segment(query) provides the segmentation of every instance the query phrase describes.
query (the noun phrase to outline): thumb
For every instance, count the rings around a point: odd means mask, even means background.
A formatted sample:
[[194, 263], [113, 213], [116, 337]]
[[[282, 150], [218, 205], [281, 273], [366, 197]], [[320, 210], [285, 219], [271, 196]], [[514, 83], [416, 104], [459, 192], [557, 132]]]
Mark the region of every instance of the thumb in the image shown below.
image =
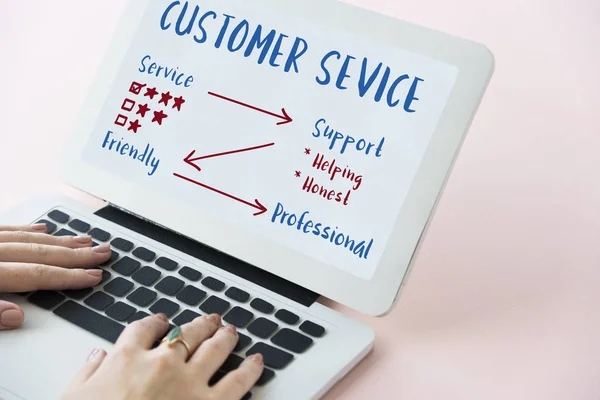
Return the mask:
[[19, 328], [23, 322], [24, 316], [22, 309], [18, 306], [12, 303], [0, 300], [0, 330], [6, 330]]

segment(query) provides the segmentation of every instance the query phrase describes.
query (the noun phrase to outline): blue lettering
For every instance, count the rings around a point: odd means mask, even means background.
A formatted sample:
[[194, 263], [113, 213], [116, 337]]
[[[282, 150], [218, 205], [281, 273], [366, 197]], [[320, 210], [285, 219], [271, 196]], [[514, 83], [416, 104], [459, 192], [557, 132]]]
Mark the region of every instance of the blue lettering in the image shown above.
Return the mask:
[[184, 18], [187, 12], [188, 6], [188, 2], [186, 1], [180, 14], [176, 24], [175, 31], [179, 36], [190, 34], [195, 21], [198, 15], [199, 11], [199, 6], [196, 5], [194, 8], [194, 11], [188, 23], [186, 28], [182, 30], [181, 27], [184, 22]]
[[325, 74], [325, 78], [320, 80], [317, 76], [316, 80], [319, 84], [323, 85], [327, 85], [330, 83], [331, 77], [329, 72], [325, 65], [328, 59], [334, 56], [339, 60], [341, 58], [341, 54], [339, 52], [335, 51], [331, 51], [322, 59], [321, 66]]
[[343, 86], [343, 81], [347, 78], [351, 76], [347, 74], [347, 71], [349, 64], [351, 60], [355, 59], [356, 58], [349, 55], [348, 54], [343, 64], [337, 79], [336, 84], [337, 88], [341, 90], [345, 90], [348, 88]]
[[364, 58], [361, 70], [361, 74], [359, 79], [358, 88], [360, 97], [364, 97], [372, 85], [379, 74], [381, 68], [383, 64], [379, 62], [379, 64], [375, 70], [370, 76], [366, 83], [365, 82], [366, 73], [367, 65], [367, 58]]
[[312, 133], [313, 137], [317, 138], [320, 136], [321, 132], [319, 128], [319, 124], [324, 123], [326, 123], [326, 120], [323, 118], [322, 118], [318, 120], [315, 125], [315, 129], [318, 131]]
[[261, 40], [262, 26], [258, 25], [257, 29], [255, 31], [250, 40], [247, 48], [244, 54], [245, 57], [249, 57], [255, 49], [259, 49], [264, 46], [258, 59], [258, 64], [263, 64], [264, 60], [268, 54], [270, 48], [276, 35], [276, 31], [272, 30], [267, 34], [265, 38]]
[[224, 14], [225, 20], [215, 43], [215, 48], [220, 48], [221, 45], [226, 32], [229, 24], [230, 19], [235, 19], [235, 17], [230, 15]]
[[407, 97], [404, 104], [404, 109], [405, 111], [411, 113], [416, 111], [411, 109], [410, 108], [410, 107], [413, 101], [416, 101], [420, 99], [416, 97], [415, 98], [415, 94], [417, 87], [418, 82], [423, 82], [424, 80], [420, 78], [416, 77], [413, 82], [410, 89]]
[[158, 158], [153, 156], [154, 152], [154, 148], [149, 149], [151, 145], [147, 144], [144, 152], [140, 155], [137, 148], [129, 143], [125, 143], [123, 137], [119, 140], [114, 139], [110, 136], [114, 133], [112, 131], [108, 131], [102, 143], [102, 148], [109, 151], [113, 151], [119, 156], [129, 157], [133, 161], [137, 160], [147, 167], [150, 163], [148, 176], [152, 176], [158, 169], [160, 162]]
[[145, 62], [146, 60], [150, 60], [151, 58], [151, 56], [150, 55], [146, 55], [141, 61], [141, 63], [142, 67], [139, 70], [139, 72], [144, 73], [146, 69]]
[[[228, 42], [228, 50], [231, 52], [235, 52], [241, 49], [245, 42], [248, 36], [249, 30], [249, 24], [247, 20], [242, 20], [236, 27], [233, 31]], [[243, 29], [244, 31], [243, 36], [238, 46], [235, 46], [235, 40], [237, 36]]]
[[272, 67], [278, 67], [279, 65], [280, 64], [276, 64], [276, 60], [279, 56], [284, 54], [279, 51], [282, 43], [283, 39], [288, 37], [288, 36], [284, 34], [280, 34], [278, 39], [273, 49], [269, 62]]
[[274, 223], [277, 218], [284, 212], [284, 208], [282, 204], [280, 203], [278, 203], [271, 219], [271, 222]]
[[398, 84], [402, 82], [404, 80], [409, 78], [409, 76], [405, 74], [401, 76], [394, 81], [390, 87], [388, 91], [387, 102], [390, 107], [396, 107], [400, 100], [393, 101], [393, 96], [396, 88]]
[[[292, 66], [293, 66], [296, 73], [300, 72], [299, 71], [297, 61], [301, 56], [305, 54], [308, 49], [308, 43], [303, 39], [298, 37], [295, 41], [290, 54], [285, 65], [284, 72], [289, 72]], [[302, 44], [302, 48], [300, 51], [300, 44]]]
[[162, 17], [161, 20], [161, 28], [164, 30], [168, 30], [171, 25], [169, 22], [167, 25], [166, 20], [169, 13], [175, 6], [180, 5], [180, 1], [175, 1], [169, 5], [164, 12]]
[[210, 11], [206, 13], [199, 19], [198, 24], [198, 26], [202, 33], [202, 34], [201, 38], [198, 38], [195, 34], [193, 38], [196, 42], [200, 44], [204, 43], [207, 39], [207, 33], [203, 25], [204, 20], [208, 17], [212, 17], [213, 19], [217, 19], [217, 15], [214, 11]]

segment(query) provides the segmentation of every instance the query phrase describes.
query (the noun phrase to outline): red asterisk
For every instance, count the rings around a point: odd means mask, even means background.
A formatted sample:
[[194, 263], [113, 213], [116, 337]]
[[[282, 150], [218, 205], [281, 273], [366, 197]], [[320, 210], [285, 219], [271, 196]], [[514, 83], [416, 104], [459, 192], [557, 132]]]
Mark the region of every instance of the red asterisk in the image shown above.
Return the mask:
[[299, 178], [300, 176], [301, 178], [301, 171], [295, 171], [295, 177]]
[[168, 102], [174, 97], [170, 94], [169, 90], [168, 92], [164, 93], [161, 94], [161, 101], [160, 99], [159, 104], [164, 102], [165, 106], [168, 106]]
[[182, 96], [180, 96], [173, 99], [174, 100], [174, 104], [172, 108], [177, 108], [178, 111], [181, 111], [181, 105], [186, 102], [185, 101]]
[[309, 148], [305, 148], [305, 153], [306, 155], [310, 155], [311, 151], [311, 149]]
[[152, 122], [156, 122], [160, 125], [162, 125], [163, 118], [164, 119], [168, 117], [168, 115], [166, 114], [161, 110], [157, 112], [155, 110], [154, 115], [154, 119], [153, 117]]
[[149, 99], [153, 99], [158, 93], [156, 89], [156, 88], [152, 87], [154, 88], [147, 88], [145, 93], [144, 96], [147, 96], [151, 98]]
[[148, 104], [143, 104], [138, 105], [138, 111], [135, 113], [141, 115], [142, 118], [144, 118], [147, 112], [151, 110], [150, 109], [148, 106]]
[[130, 122], [130, 127], [129, 125], [128, 131], [132, 131], [135, 133], [137, 133], [138, 129], [142, 127], [139, 123], [139, 120], [134, 120], [136, 121]]

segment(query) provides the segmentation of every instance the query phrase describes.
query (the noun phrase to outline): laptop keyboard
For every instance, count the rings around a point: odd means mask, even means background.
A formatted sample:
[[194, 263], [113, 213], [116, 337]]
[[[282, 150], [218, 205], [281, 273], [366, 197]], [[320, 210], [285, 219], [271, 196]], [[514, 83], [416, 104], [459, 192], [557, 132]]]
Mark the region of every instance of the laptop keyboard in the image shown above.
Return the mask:
[[[218, 382], [226, 373], [238, 367], [245, 357], [259, 352], [264, 356], [265, 369], [256, 386], [263, 386], [275, 379], [277, 370], [282, 370], [292, 363], [295, 357], [308, 351], [325, 333], [325, 328], [309, 320], [302, 321], [298, 315], [208, 274], [200, 268], [180, 264], [154, 250], [135, 245], [132, 241], [116, 236], [99, 227], [93, 227], [88, 223], [59, 210], [54, 210], [37, 223], [46, 223], [48, 233], [58, 236], [85, 234], [92, 236], [95, 246], [101, 243], [110, 243], [112, 250], [111, 259], [99, 267], [104, 270], [102, 282], [96, 287], [78, 290], [54, 291], [38, 291], [27, 295], [30, 302], [42, 308], [52, 311], [58, 316], [102, 338], [114, 343], [128, 324], [152, 314], [165, 313], [173, 326], [188, 323], [200, 315], [218, 313], [224, 322], [238, 327], [239, 340], [237, 346], [211, 380], [211, 384]], [[249, 399], [253, 395], [249, 392], [244, 399]]]

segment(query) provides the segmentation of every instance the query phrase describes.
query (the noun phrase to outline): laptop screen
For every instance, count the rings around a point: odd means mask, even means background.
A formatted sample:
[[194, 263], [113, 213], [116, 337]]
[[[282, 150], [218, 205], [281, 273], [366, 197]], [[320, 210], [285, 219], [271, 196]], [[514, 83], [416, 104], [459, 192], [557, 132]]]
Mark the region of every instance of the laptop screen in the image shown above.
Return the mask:
[[303, 19], [282, 18], [274, 11], [246, 1], [233, 7], [220, 1], [192, 2], [153, 2], [147, 9], [93, 129], [83, 155], [83, 161], [173, 200], [216, 218], [364, 280], [371, 280], [397, 219], [458, 74], [457, 67], [381, 43], [375, 43], [341, 29]]

